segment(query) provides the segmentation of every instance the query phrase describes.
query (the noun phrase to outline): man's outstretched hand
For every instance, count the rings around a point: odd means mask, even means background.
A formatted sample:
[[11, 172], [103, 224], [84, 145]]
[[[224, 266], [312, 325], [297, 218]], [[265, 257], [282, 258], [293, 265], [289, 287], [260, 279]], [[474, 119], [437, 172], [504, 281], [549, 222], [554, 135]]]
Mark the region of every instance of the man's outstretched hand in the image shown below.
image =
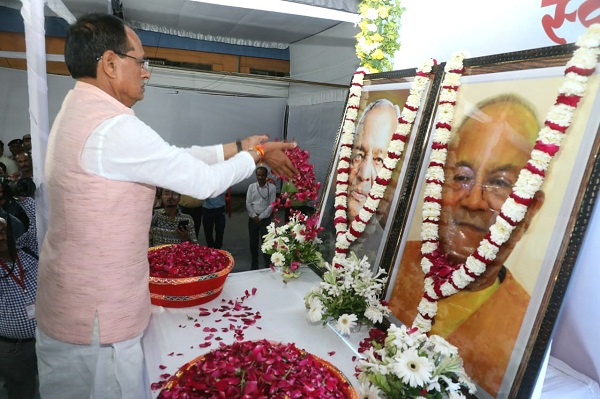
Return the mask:
[[270, 167], [273, 173], [286, 176], [291, 179], [295, 175], [299, 173], [299, 172], [294, 166], [292, 162], [284, 151], [295, 148], [298, 145], [294, 142], [267, 142], [263, 143], [264, 153], [263, 161]]

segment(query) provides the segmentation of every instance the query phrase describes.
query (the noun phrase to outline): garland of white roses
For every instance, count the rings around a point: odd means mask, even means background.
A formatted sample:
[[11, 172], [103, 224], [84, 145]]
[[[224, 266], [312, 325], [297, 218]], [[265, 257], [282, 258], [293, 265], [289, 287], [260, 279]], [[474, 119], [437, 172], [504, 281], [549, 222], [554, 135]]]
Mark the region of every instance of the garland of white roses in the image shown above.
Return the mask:
[[526, 166], [522, 169], [510, 195], [504, 203], [496, 220], [473, 254], [468, 257], [465, 263], [456, 266], [449, 275], [443, 276], [443, 271], [448, 265], [438, 251], [439, 244], [438, 227], [441, 208], [441, 197], [447, 151], [457, 92], [463, 67], [462, 62], [463, 54], [456, 54], [446, 67], [446, 76], [442, 84], [443, 88], [439, 103], [440, 115], [434, 135], [430, 163], [426, 173], [425, 201], [423, 206], [422, 243], [422, 268], [425, 274], [424, 293], [418, 308], [418, 314], [413, 322], [413, 328], [423, 332], [430, 331], [437, 309], [438, 300], [452, 295], [463, 289], [486, 270], [487, 265], [494, 261], [500, 248], [510, 237], [512, 232], [524, 218], [536, 192], [540, 189], [551, 161], [558, 150], [567, 130], [570, 126], [576, 107], [586, 90], [589, 77], [594, 73], [600, 50], [600, 24], [594, 24], [577, 42], [578, 48], [566, 66], [564, 81], [560, 87], [555, 104], [551, 107]]
[[435, 62], [433, 59], [428, 59], [418, 70], [411, 87], [409, 95], [398, 120], [398, 126], [391, 139], [386, 157], [369, 192], [367, 199], [349, 226], [347, 215], [348, 182], [349, 178], [351, 156], [364, 77], [369, 71], [365, 68], [359, 68], [354, 74], [350, 89], [340, 141], [340, 151], [337, 175], [335, 198], [335, 215], [334, 222], [336, 233], [336, 252], [333, 263], [339, 265], [339, 260], [345, 258], [350, 246], [364, 231], [365, 227], [377, 209], [387, 186], [390, 182], [392, 174], [405, 147], [405, 143], [414, 123], [416, 116], [421, 105], [422, 95], [430, 80], [429, 75]]

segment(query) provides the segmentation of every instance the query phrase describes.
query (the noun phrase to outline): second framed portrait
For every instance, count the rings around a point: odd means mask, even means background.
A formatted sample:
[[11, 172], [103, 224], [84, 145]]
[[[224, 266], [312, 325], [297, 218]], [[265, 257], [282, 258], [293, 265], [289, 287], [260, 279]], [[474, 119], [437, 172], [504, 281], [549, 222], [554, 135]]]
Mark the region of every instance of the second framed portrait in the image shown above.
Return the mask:
[[[416, 72], [412, 69], [366, 76], [361, 92], [357, 119], [350, 122], [355, 123], [355, 131], [349, 163], [347, 190], [347, 217], [349, 221], [354, 220], [365, 204], [379, 172], [384, 165], [392, 139], [397, 129], [403, 108], [409, 96]], [[434, 73], [430, 73], [427, 85], [423, 91], [421, 102], [415, 112], [414, 122], [405, 142], [404, 149], [396, 165], [379, 205], [360, 236], [348, 248], [360, 258], [366, 256], [373, 267], [378, 267], [388, 232], [392, 224], [393, 214], [402, 188], [406, 182], [406, 167], [414, 146], [416, 133], [421, 125], [429, 117], [422, 110], [431, 89]], [[340, 136], [333, 153], [326, 186], [320, 202], [321, 226], [323, 230], [319, 237], [324, 241], [320, 249], [325, 261], [331, 262], [335, 254], [336, 242], [336, 233], [334, 224], [336, 184], [339, 184], [337, 170], [341, 148]], [[342, 126], [349, 118], [345, 114]]]

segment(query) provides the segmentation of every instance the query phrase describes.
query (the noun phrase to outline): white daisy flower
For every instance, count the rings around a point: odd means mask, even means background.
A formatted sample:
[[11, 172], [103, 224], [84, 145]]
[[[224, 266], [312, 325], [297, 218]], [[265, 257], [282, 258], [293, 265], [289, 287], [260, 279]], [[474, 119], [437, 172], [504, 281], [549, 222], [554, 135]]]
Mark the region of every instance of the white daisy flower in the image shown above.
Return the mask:
[[357, 316], [354, 314], [344, 314], [338, 318], [336, 325], [336, 329], [343, 335], [349, 335], [352, 328], [356, 326]]
[[359, 386], [358, 390], [358, 394], [360, 399], [382, 399], [381, 393], [380, 389], [376, 386], [369, 383], [364, 383]]
[[403, 383], [407, 384], [411, 387], [423, 387], [431, 378], [433, 370], [433, 366], [427, 358], [421, 357], [418, 354], [416, 350], [411, 348], [399, 354], [396, 359], [393, 370], [394, 374], [401, 378]]

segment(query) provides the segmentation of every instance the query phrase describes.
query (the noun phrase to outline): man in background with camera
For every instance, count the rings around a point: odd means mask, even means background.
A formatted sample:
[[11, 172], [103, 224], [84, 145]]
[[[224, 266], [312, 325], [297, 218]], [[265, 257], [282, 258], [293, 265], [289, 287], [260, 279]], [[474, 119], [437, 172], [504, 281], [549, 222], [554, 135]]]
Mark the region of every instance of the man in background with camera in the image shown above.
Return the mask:
[[171, 190], [161, 188], [160, 198], [163, 207], [155, 212], [152, 218], [150, 233], [150, 247], [161, 245], [182, 243], [187, 241], [197, 243], [197, 238], [195, 234], [195, 228], [193, 219], [190, 215], [182, 213], [179, 208], [180, 194]]
[[[13, 198], [7, 182], [1, 184], [2, 210], [0, 214], [0, 376], [9, 399], [31, 399], [36, 398], [38, 388], [37, 375], [37, 362], [35, 348], [35, 329], [34, 306], [37, 288], [38, 246], [35, 213], [35, 202], [31, 196]], [[27, 220], [28, 229], [24, 232], [23, 224], [5, 212], [7, 203], [19, 208]]]

